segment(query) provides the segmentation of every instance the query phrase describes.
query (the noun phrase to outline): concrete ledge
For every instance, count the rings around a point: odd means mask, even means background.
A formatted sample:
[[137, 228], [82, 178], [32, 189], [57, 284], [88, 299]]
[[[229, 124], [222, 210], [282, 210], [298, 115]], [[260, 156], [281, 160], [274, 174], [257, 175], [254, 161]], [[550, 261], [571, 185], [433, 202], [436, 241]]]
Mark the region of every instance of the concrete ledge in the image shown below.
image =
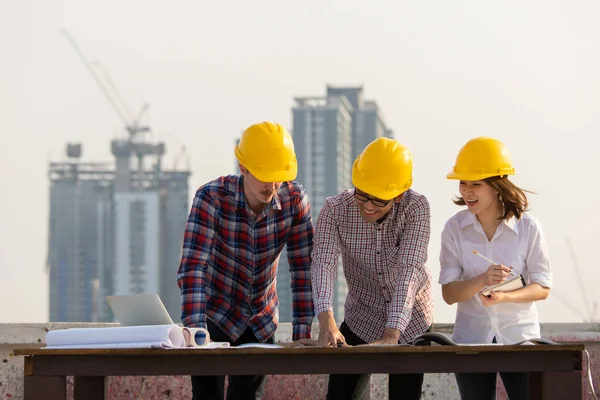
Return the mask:
[[[51, 330], [75, 327], [98, 327], [117, 326], [117, 324], [96, 323], [48, 323], [44, 324], [0, 324], [0, 399], [23, 399], [23, 358], [12, 355], [12, 350], [16, 348], [43, 346], [46, 333]], [[171, 376], [167, 377], [109, 377], [109, 399], [119, 400], [136, 399], [191, 399], [191, 389], [188, 376]], [[283, 400], [287, 399], [320, 400], [325, 397], [327, 386], [327, 375], [273, 375], [268, 378], [263, 400]], [[542, 325], [542, 336], [558, 342], [573, 342], [586, 343], [591, 359], [593, 382], [600, 382], [600, 324], [569, 324], [553, 323]], [[458, 400], [459, 396], [453, 374], [426, 374], [423, 389], [423, 399]], [[387, 375], [372, 375], [371, 380], [371, 390], [363, 400], [387, 399]], [[291, 323], [282, 323], [276, 334], [276, 341], [291, 341], [292, 332]], [[447, 333], [452, 333], [452, 324], [436, 324], [432, 330]], [[584, 399], [592, 399], [589, 389], [587, 375], [584, 379]], [[498, 399], [507, 399], [501, 382], [498, 386]], [[318, 334], [318, 325], [313, 325], [313, 338]], [[69, 393], [72, 393], [72, 380], [68, 380]]]

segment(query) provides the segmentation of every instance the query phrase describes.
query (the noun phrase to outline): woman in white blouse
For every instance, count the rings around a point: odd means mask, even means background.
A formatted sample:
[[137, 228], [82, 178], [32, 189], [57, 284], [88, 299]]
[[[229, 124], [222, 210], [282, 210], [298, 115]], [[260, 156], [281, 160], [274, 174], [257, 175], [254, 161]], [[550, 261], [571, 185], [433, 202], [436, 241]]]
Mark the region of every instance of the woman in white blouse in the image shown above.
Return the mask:
[[[546, 243], [542, 229], [538, 221], [527, 213], [528, 202], [524, 191], [509, 180], [507, 175], [515, 175], [508, 149], [497, 139], [481, 137], [468, 141], [458, 153], [454, 169], [446, 178], [459, 180], [459, 196], [454, 202], [458, 205], [467, 207], [448, 220], [442, 232], [440, 260], [441, 268], [439, 281], [445, 302], [450, 305], [458, 303], [453, 335], [453, 340], [460, 344], [510, 344], [540, 336], [539, 318], [534, 301], [546, 299], [552, 285], [552, 276]], [[455, 374], [462, 399], [495, 399], [496, 387], [496, 373]], [[500, 373], [510, 400], [528, 398], [528, 379], [525, 373]], [[479, 293], [483, 288], [500, 283], [520, 274], [525, 278], [526, 286], [510, 292], [493, 292], [487, 297]], [[494, 261], [493, 265], [482, 257], [476, 256], [475, 251]]]

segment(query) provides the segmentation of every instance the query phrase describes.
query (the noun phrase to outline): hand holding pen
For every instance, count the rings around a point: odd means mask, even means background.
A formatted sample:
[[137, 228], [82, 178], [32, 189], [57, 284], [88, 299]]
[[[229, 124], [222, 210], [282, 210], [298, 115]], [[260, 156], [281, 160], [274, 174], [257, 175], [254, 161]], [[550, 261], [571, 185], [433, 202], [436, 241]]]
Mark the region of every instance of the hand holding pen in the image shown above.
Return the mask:
[[503, 282], [507, 276], [511, 275], [515, 275], [512, 271], [512, 267], [508, 267], [504, 265], [499, 264], [474, 250], [472, 250], [473, 253], [486, 260], [491, 264], [487, 270], [487, 271], [482, 274], [481, 275], [485, 286], [491, 286]]

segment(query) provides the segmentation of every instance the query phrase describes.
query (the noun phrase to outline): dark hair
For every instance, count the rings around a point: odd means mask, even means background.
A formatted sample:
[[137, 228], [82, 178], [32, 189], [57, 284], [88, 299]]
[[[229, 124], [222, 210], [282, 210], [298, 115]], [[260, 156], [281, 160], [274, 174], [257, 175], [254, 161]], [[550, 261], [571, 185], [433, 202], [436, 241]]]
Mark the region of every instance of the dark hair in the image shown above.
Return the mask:
[[[528, 211], [528, 200], [525, 192], [534, 194], [530, 191], [522, 189], [517, 186], [505, 176], [496, 176], [483, 179], [484, 182], [496, 190], [499, 194], [499, 199], [504, 208], [504, 214], [497, 219], [502, 220], [508, 219], [514, 216], [518, 219], [520, 219], [524, 212]], [[462, 206], [466, 205], [465, 200], [461, 197], [457, 197], [453, 202], [458, 205]]]

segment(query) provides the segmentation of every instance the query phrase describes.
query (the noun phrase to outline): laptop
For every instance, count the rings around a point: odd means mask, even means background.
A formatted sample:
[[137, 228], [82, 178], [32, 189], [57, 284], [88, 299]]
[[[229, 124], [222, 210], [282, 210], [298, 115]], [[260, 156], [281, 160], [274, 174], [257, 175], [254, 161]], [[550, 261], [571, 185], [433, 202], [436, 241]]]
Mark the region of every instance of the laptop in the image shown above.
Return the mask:
[[136, 294], [134, 295], [122, 295], [106, 296], [107, 302], [121, 326], [135, 326], [158, 325], [173, 325], [174, 323], [167, 311], [158, 294]]

